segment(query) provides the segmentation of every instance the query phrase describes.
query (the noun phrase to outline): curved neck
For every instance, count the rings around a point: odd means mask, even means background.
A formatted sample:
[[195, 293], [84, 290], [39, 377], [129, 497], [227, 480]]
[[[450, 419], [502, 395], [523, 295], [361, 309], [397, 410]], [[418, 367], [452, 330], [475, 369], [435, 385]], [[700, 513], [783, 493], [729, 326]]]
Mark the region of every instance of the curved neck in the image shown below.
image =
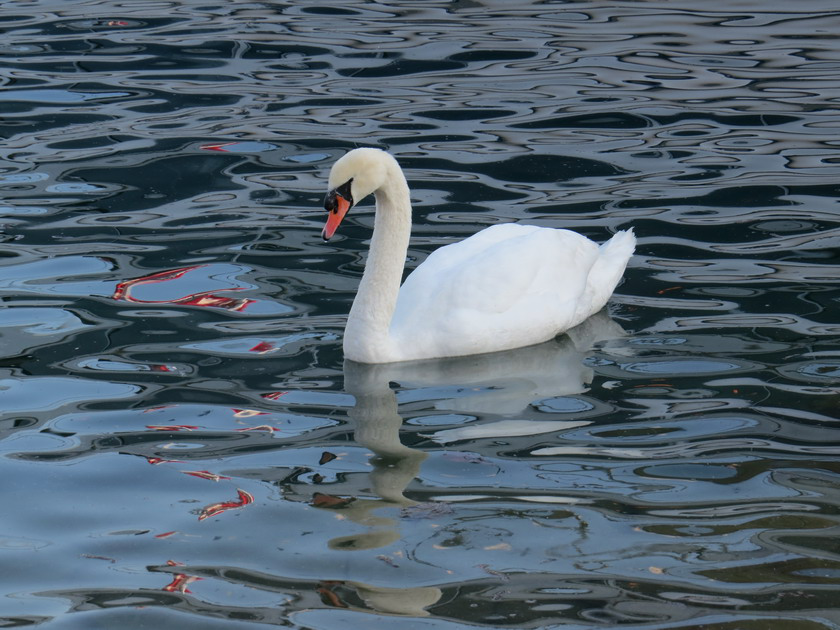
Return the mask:
[[389, 171], [385, 183], [375, 191], [376, 209], [374, 228], [364, 272], [348, 318], [344, 340], [345, 356], [353, 360], [368, 363], [394, 361], [394, 349], [389, 329], [396, 305], [411, 231], [411, 209], [409, 192], [405, 177], [396, 165]]

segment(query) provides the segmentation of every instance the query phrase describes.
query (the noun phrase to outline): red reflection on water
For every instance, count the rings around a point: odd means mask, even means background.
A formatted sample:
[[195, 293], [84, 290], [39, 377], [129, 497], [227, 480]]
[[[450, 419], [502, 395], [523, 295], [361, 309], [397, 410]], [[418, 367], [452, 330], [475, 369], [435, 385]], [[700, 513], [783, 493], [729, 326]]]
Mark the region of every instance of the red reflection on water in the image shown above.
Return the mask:
[[157, 457], [146, 457], [148, 463], [154, 465], [165, 463], [184, 463], [180, 460], [165, 459]]
[[200, 471], [181, 471], [182, 473], [200, 478], [218, 482], [220, 480], [228, 480], [232, 478], [225, 476], [219, 475], [206, 470], [202, 470]]
[[227, 297], [214, 295], [209, 292], [197, 293], [171, 302], [181, 305], [205, 307], [214, 307], [237, 312], [245, 310], [251, 304], [256, 300], [245, 298], [238, 299]]
[[278, 430], [276, 428], [269, 425], [259, 425], [251, 427], [236, 429], [235, 431], [239, 432], [254, 431], [267, 431], [272, 433]]
[[133, 286], [144, 284], [163, 282], [174, 280], [182, 277], [190, 271], [204, 267], [206, 265], [194, 265], [192, 266], [158, 272], [137, 278], [124, 281], [118, 284], [112, 297], [116, 300], [137, 301], [129, 296], [129, 292]]
[[238, 499], [222, 502], [212, 504], [205, 507], [201, 510], [198, 520], [201, 521], [229, 510], [243, 507], [254, 502], [254, 497], [249, 493], [241, 489], [237, 489]]
[[[187, 588], [189, 584], [203, 579], [203, 578], [182, 573], [174, 574], [173, 580], [167, 585], [162, 588], [163, 591], [172, 592], [191, 593], [191, 591]], [[167, 565], [172, 566], [183, 566], [182, 563], [178, 563], [168, 559]]]
[[237, 418], [247, 418], [256, 416], [261, 415], [269, 415], [269, 413], [255, 410], [245, 409], [241, 409], [231, 408], [234, 412], [234, 416]]
[[222, 152], [227, 152], [226, 147], [238, 144], [237, 142], [225, 142], [227, 143], [211, 144], [198, 147], [203, 150], [208, 150]]
[[249, 153], [247, 154], [269, 151], [276, 149], [276, 145], [264, 142], [250, 141], [241, 141], [219, 142], [210, 144], [200, 145], [198, 149], [203, 150], [230, 153]]
[[288, 391], [280, 391], [276, 392], [272, 392], [266, 393], [261, 395], [262, 398], [270, 400], [277, 400], [283, 396], [289, 393]]
[[[168, 300], [141, 300], [131, 296], [131, 290], [134, 286], [167, 282], [179, 279], [191, 271], [205, 267], [207, 265], [193, 265], [185, 267], [153, 273], [145, 276], [124, 281], [117, 285], [112, 296], [113, 300], [147, 304], [175, 304], [187, 306], [210, 307], [239, 312], [244, 310], [256, 300], [245, 298], [238, 299], [224, 296], [218, 296], [209, 291], [191, 293], [182, 297]], [[240, 290], [242, 287], [233, 287], [227, 290]]]
[[264, 353], [270, 352], [275, 349], [275, 346], [272, 342], [262, 341], [253, 347], [249, 349], [249, 352]]
[[[146, 425], [146, 428], [150, 430], [166, 432], [194, 431], [206, 428], [198, 425], [175, 424], [169, 425]], [[234, 417], [238, 419], [249, 418], [265, 415], [272, 415], [268, 412], [264, 412], [253, 410], [231, 408]], [[258, 431], [274, 432], [279, 430], [278, 428], [267, 424], [263, 424], [234, 429], [233, 430], [237, 432]], [[178, 460], [167, 460], [147, 457], [148, 462], [155, 464], [165, 462], [172, 462]]]

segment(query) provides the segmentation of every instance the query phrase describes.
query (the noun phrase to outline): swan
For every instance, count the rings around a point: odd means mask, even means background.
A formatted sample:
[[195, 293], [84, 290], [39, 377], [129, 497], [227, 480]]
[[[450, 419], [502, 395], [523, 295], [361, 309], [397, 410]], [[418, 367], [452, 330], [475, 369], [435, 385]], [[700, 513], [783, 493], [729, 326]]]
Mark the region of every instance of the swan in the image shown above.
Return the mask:
[[489, 227], [461, 241], [437, 249], [400, 284], [410, 238], [412, 213], [408, 183], [396, 159], [383, 150], [360, 147], [345, 154], [331, 168], [324, 205], [329, 214], [321, 236], [326, 241], [332, 238], [349, 209], [372, 193], [377, 203], [367, 262], [345, 328], [343, 344], [345, 358], [361, 363], [375, 364], [472, 355], [512, 349], [542, 343], [570, 329], [603, 308], [618, 283], [636, 246], [632, 229], [618, 232], [601, 246], [573, 231], [517, 224], [500, 224]]

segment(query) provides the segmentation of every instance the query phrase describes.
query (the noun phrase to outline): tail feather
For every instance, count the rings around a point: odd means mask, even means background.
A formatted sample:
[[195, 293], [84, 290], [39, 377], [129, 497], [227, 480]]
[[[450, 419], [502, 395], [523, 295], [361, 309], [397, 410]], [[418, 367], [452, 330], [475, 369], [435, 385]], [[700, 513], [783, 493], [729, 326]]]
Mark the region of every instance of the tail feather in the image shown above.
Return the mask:
[[590, 312], [597, 312], [606, 304], [620, 280], [635, 249], [636, 238], [632, 229], [624, 231], [619, 231], [608, 241], [601, 245], [599, 257], [589, 272], [586, 292], [589, 299], [581, 302], [589, 302]]
[[623, 259], [625, 265], [634, 252], [636, 243], [636, 238], [632, 228], [627, 230], [618, 232], [609, 240], [604, 243], [600, 246], [601, 254], [601, 258], [610, 257], [614, 257], [617, 259]]

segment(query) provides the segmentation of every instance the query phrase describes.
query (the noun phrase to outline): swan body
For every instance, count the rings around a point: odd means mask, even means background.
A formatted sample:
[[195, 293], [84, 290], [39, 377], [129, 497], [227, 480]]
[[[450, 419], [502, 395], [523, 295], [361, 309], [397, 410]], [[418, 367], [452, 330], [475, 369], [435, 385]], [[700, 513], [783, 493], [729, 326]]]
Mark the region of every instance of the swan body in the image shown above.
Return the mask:
[[411, 230], [411, 209], [408, 185], [396, 160], [383, 150], [364, 148], [350, 151], [335, 163], [329, 175], [329, 190], [324, 205], [330, 214], [321, 236], [331, 238], [350, 207], [373, 192], [376, 202], [374, 229], [365, 270], [345, 328], [344, 349], [346, 359], [362, 363], [385, 363], [478, 354], [512, 349], [544, 342], [570, 329], [604, 307], [621, 277], [636, 245], [632, 230], [619, 232], [601, 246], [572, 231], [515, 224], [492, 225], [462, 241], [438, 248], [400, 284]]

